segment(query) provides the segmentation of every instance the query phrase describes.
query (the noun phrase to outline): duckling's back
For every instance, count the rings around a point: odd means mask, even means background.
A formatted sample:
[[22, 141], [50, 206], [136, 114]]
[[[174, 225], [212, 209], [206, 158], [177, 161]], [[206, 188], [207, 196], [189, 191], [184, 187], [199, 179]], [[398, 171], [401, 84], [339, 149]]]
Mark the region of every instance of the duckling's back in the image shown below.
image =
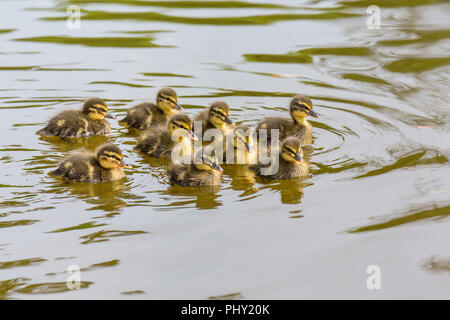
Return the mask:
[[126, 117], [119, 121], [119, 124], [127, 126], [134, 129], [143, 130], [147, 129], [153, 126], [163, 125], [167, 122], [167, 117], [162, 111], [158, 109], [156, 105], [152, 103], [142, 103], [129, 109], [127, 113]]
[[307, 162], [306, 161], [302, 161], [298, 163], [294, 164], [288, 163], [284, 161], [280, 161], [280, 165], [279, 168], [278, 173], [274, 175], [275, 180], [276, 179], [301, 178], [307, 176], [309, 173], [309, 166]]
[[106, 120], [91, 120], [82, 113], [81, 111], [70, 110], [64, 111], [58, 114], [49, 120], [48, 125], [36, 133], [45, 136], [57, 136], [65, 138], [68, 137], [85, 137], [93, 135], [102, 135], [110, 132], [111, 128], [109, 124]]
[[67, 181], [88, 182], [103, 182], [117, 180], [123, 177], [124, 175], [123, 171], [119, 169], [114, 169], [108, 170], [101, 167], [98, 163], [95, 154], [79, 152], [76, 152], [61, 162], [56, 170], [50, 172], [51, 175], [60, 177]]
[[220, 184], [221, 180], [221, 174], [215, 171], [205, 171], [196, 169], [193, 165], [176, 165], [172, 165], [168, 172], [172, 182], [183, 186], [209, 186], [216, 185]]
[[271, 140], [272, 134], [271, 130], [278, 130], [279, 136], [279, 140], [281, 141], [290, 136], [294, 136], [300, 139], [302, 144], [312, 144], [312, 134], [311, 126], [308, 122], [304, 125], [296, 123], [291, 119], [287, 118], [275, 117], [265, 118], [261, 123], [259, 123], [256, 129], [256, 133], [259, 140], [261, 137], [259, 130], [262, 129], [267, 129], [267, 139], [269, 143]]
[[250, 169], [256, 173], [259, 177], [270, 179], [280, 179], [301, 178], [306, 177], [309, 173], [309, 166], [306, 161], [302, 161], [298, 163], [289, 163], [280, 158], [279, 163], [278, 170], [272, 174], [267, 175], [263, 175], [262, 169], [270, 166], [268, 165], [263, 165], [259, 163], [250, 167]]
[[167, 132], [163, 126], [156, 126], [158, 127], [151, 128], [144, 132], [139, 143], [136, 147], [142, 154], [152, 157], [170, 157], [172, 148], [174, 143], [171, 139], [171, 135]]
[[37, 134], [48, 136], [53, 136], [68, 137], [80, 135], [87, 132], [89, 126], [89, 122], [80, 111], [68, 110], [69, 111], [64, 111], [58, 114], [49, 120], [47, 126], [37, 132]]
[[52, 175], [61, 177], [65, 180], [82, 181], [94, 180], [94, 176], [95, 168], [96, 164], [94, 163], [95, 159], [95, 155], [84, 153], [78, 152], [73, 154], [61, 162], [56, 170], [49, 173]]
[[199, 113], [194, 117], [194, 121], [200, 121], [202, 125], [202, 133], [204, 134], [205, 131], [211, 128], [215, 128], [211, 122], [209, 120], [209, 109], [205, 109], [207, 110], [202, 111]]

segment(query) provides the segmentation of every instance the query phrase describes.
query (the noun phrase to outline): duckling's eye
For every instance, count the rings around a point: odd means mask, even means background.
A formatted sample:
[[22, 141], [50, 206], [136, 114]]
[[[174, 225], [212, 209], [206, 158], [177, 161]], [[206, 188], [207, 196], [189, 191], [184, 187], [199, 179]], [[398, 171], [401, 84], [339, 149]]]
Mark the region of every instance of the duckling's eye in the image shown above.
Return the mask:
[[216, 114], [220, 117], [224, 119], [226, 116], [224, 113], [220, 112], [217, 110], [213, 109], [212, 111], [211, 109], [212, 113]]
[[94, 109], [103, 113], [106, 113], [107, 111], [107, 107], [105, 105], [99, 104], [95, 104], [91, 107]]
[[302, 103], [301, 104], [297, 104], [297, 108], [298, 106], [299, 108], [308, 110], [311, 108], [307, 105]]
[[185, 126], [183, 124], [175, 123], [174, 121], [174, 125], [179, 128], [186, 130], [191, 130], [189, 129]]
[[121, 160], [122, 162], [122, 159], [114, 155], [105, 155], [103, 156], [102, 156], [104, 160], [116, 160], [120, 162]]
[[288, 153], [292, 154], [290, 155], [295, 155], [296, 153], [294, 150], [289, 147], [284, 147], [283, 149]]
[[100, 108], [94, 108], [100, 113], [105, 114], [106, 112], [104, 109]]
[[173, 104], [177, 102], [173, 100], [174, 99], [167, 96], [160, 96], [161, 98]]

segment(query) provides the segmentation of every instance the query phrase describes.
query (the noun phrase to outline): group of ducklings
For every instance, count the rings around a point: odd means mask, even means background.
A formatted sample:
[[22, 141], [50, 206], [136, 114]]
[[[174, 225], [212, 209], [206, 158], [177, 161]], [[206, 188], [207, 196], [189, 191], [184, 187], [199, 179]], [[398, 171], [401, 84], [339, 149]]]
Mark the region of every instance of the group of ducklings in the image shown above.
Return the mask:
[[[182, 142], [192, 147], [193, 142], [204, 137], [197, 137], [193, 131], [193, 122], [186, 114], [182, 113], [183, 109], [178, 102], [178, 96], [172, 88], [163, 88], [157, 94], [156, 103], [142, 103], [129, 109], [125, 118], [119, 121], [120, 125], [126, 126], [131, 131], [136, 130], [141, 133], [137, 149], [145, 156], [161, 158], [169, 158], [176, 144]], [[267, 129], [267, 141], [271, 140], [271, 129], [278, 129], [280, 146], [278, 152], [279, 167], [277, 172], [263, 177], [274, 179], [285, 179], [303, 177], [309, 174], [309, 167], [303, 157], [302, 145], [312, 144], [312, 126], [306, 119], [307, 116], [318, 117], [309, 98], [303, 95], [296, 95], [290, 102], [290, 118], [266, 118], [258, 124], [256, 134], [261, 129]], [[114, 144], [108, 143], [101, 146], [93, 153], [79, 151], [64, 159], [51, 174], [67, 180], [85, 182], [105, 182], [121, 179], [125, 176], [123, 168], [132, 168], [124, 162], [121, 150]], [[101, 98], [90, 98], [84, 102], [83, 108], [78, 111], [74, 110], [64, 111], [51, 118], [46, 126], [37, 133], [43, 136], [58, 136], [62, 138], [79, 137], [87, 137], [97, 135], [105, 135], [111, 131], [111, 127], [106, 118], [115, 118], [109, 114], [106, 103]], [[185, 186], [217, 185], [221, 183], [222, 168], [217, 157], [202, 153], [199, 161], [189, 164], [172, 164], [168, 171], [170, 179], [173, 183]], [[211, 104], [208, 108], [197, 115], [193, 120], [201, 122], [202, 133], [211, 128], [217, 129], [225, 135], [231, 131], [234, 135], [234, 141], [240, 140], [245, 154], [252, 154], [249, 137], [237, 129], [248, 130], [246, 126], [234, 123], [231, 118], [229, 106], [225, 102], [219, 101]], [[248, 167], [261, 177], [264, 165], [259, 162]], [[178, 141], [173, 141], [172, 135], [176, 130], [181, 130], [186, 134]]]

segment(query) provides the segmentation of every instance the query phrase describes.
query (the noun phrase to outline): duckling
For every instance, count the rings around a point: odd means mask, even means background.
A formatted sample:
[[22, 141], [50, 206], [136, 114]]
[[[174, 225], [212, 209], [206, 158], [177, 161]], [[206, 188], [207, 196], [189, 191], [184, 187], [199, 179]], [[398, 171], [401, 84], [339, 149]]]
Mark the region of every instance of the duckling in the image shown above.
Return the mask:
[[237, 124], [233, 129], [228, 132], [225, 140], [224, 147], [224, 153], [222, 159], [226, 164], [252, 164], [256, 163], [256, 159], [257, 153], [254, 147], [254, 143], [253, 134], [248, 126]]
[[282, 143], [281, 147], [279, 151], [278, 162], [279, 164], [277, 172], [269, 175], [263, 175], [262, 169], [264, 167], [260, 164], [250, 167], [251, 170], [255, 171], [257, 175], [267, 178], [272, 179], [282, 179], [299, 178], [307, 176], [309, 173], [309, 167], [307, 162], [303, 158], [303, 154], [302, 147], [300, 139], [293, 137], [287, 137]]
[[111, 132], [111, 127], [105, 118], [110, 118], [115, 119], [112, 115], [108, 113], [106, 104], [101, 98], [91, 98], [86, 100], [81, 111], [71, 110], [63, 111], [50, 119], [46, 127], [38, 131], [37, 134], [45, 136], [58, 136], [63, 138], [70, 137], [85, 137], [95, 135], [102, 135]]
[[141, 103], [129, 109], [125, 118], [119, 121], [119, 124], [133, 129], [144, 130], [156, 125], [166, 125], [170, 115], [177, 111], [181, 111], [185, 110], [178, 104], [178, 97], [175, 91], [170, 88], [163, 88], [158, 93], [156, 99], [156, 105], [152, 103]]
[[211, 186], [220, 184], [223, 169], [219, 165], [215, 159], [201, 150], [200, 149], [201, 155], [197, 154], [196, 158], [200, 156], [200, 162], [196, 163], [184, 165], [175, 164], [171, 166], [168, 172], [172, 182], [183, 186]]
[[[184, 114], [175, 114], [170, 119], [166, 127], [159, 126], [153, 127], [144, 132], [139, 143], [136, 148], [143, 154], [152, 157], [157, 157], [166, 158], [171, 156], [172, 150], [177, 144], [182, 143], [191, 151], [192, 149], [192, 140], [196, 140], [197, 138], [192, 130], [193, 124], [190, 118]], [[173, 141], [172, 136], [178, 129], [180, 135], [178, 141]], [[180, 150], [185, 150], [184, 148]]]
[[271, 129], [279, 129], [279, 136], [280, 142], [289, 136], [294, 136], [300, 139], [302, 144], [312, 144], [312, 125], [306, 120], [306, 116], [311, 116], [317, 118], [320, 116], [312, 110], [313, 105], [310, 99], [303, 95], [297, 95], [290, 101], [290, 112], [292, 119], [273, 117], [264, 119], [257, 127], [257, 135], [260, 135], [259, 129], [267, 129], [267, 140], [270, 141], [271, 137]]
[[108, 143], [101, 146], [96, 153], [84, 152], [76, 152], [61, 162], [56, 170], [50, 172], [51, 175], [61, 177], [65, 180], [72, 181], [97, 183], [98, 182], [105, 182], [118, 180], [125, 177], [123, 170], [123, 168], [132, 168], [123, 162], [123, 158], [121, 150], [112, 143]]
[[215, 128], [223, 132], [228, 128], [234, 124], [229, 115], [229, 107], [226, 103], [221, 101], [213, 102], [208, 109], [203, 111], [197, 115], [194, 119], [194, 121], [202, 121], [202, 131], [203, 133], [207, 130], [211, 128]]

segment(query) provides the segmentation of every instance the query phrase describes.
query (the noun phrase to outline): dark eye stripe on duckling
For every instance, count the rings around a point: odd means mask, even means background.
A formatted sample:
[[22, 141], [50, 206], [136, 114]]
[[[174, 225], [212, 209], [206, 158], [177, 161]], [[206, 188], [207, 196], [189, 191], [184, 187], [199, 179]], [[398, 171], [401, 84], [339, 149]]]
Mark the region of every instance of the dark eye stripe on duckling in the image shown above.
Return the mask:
[[95, 104], [94, 107], [99, 110], [102, 110], [106, 112], [107, 110], [107, 106], [100, 104]]
[[211, 112], [215, 114], [219, 115], [219, 117], [223, 119], [224, 121], [227, 116], [226, 114], [219, 111], [215, 109], [212, 109]]
[[296, 151], [292, 149], [289, 147], [285, 147], [287, 146], [283, 147], [283, 150], [288, 151], [286, 152], [290, 153], [294, 156], [296, 155]]
[[309, 104], [301, 103], [296, 104], [297, 107], [302, 108], [303, 108], [309, 111], [310, 109], [311, 111], [311, 106], [307, 105]]
[[111, 158], [113, 158], [119, 161], [122, 161], [122, 156], [114, 152], [106, 151], [104, 151], [103, 154]]
[[169, 96], [162, 95], [161, 94], [159, 98], [161, 98], [174, 104], [176, 103], [176, 100], [173, 98]]
[[173, 124], [179, 128], [184, 129], [189, 131], [190, 130], [192, 129], [186, 124], [181, 122], [177, 122], [173, 121]]
[[94, 106], [89, 108], [89, 111], [95, 111], [95, 110], [100, 112], [101, 113], [107, 113], [107, 111], [106, 107], [100, 105], [96, 105]]

